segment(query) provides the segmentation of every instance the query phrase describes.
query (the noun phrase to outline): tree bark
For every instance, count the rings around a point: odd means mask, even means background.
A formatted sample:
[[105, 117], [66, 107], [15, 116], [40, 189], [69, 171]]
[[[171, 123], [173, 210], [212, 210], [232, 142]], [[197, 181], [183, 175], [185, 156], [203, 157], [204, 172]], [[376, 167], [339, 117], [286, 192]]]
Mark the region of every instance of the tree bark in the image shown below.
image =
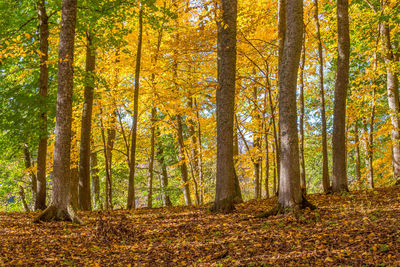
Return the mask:
[[136, 59], [135, 79], [134, 92], [134, 105], [133, 124], [132, 128], [131, 151], [129, 173], [128, 195], [127, 204], [127, 209], [132, 209], [136, 208], [135, 197], [135, 190], [134, 185], [135, 181], [136, 157], [136, 152], [137, 130], [138, 110], [139, 92], [139, 85], [141, 60], [142, 46], [143, 19], [143, 12], [142, 5], [140, 5], [138, 27], [138, 39]]
[[332, 190], [339, 193], [344, 191], [348, 191], [346, 164], [346, 116], [346, 104], [347, 92], [349, 81], [349, 66], [350, 44], [349, 31], [348, 0], [337, 0], [337, 18], [338, 40], [338, 54], [336, 78], [335, 85], [334, 108], [334, 116], [332, 140], [333, 150], [333, 172], [332, 170], [333, 179]]
[[75, 215], [73, 210], [69, 208], [70, 167], [71, 134], [72, 112], [73, 76], [74, 48], [74, 44], [77, 4], [77, 0], [62, 0], [62, 13], [60, 34], [59, 43], [58, 84], [57, 102], [54, 151], [53, 168], [53, 183], [51, 205], [42, 212], [39, 216], [35, 218], [35, 221], [41, 221], [64, 220], [76, 222], [80, 222], [79, 218]]
[[[393, 176], [394, 180], [400, 183], [400, 118], [399, 87], [398, 74], [395, 69], [395, 63], [397, 63], [396, 57], [394, 56], [389, 27], [385, 22], [381, 26], [381, 31], [382, 45], [384, 52], [384, 58], [386, 67], [387, 81], [387, 97], [389, 106], [391, 123], [392, 125], [391, 139], [392, 143], [392, 160]], [[384, 10], [384, 5], [382, 5], [381, 9]]]
[[356, 155], [356, 175], [357, 181], [360, 181], [361, 177], [361, 161], [360, 150], [359, 139], [359, 135], [358, 120], [356, 120], [355, 123], [355, 137]]
[[185, 153], [185, 148], [183, 136], [182, 121], [182, 119], [180, 115], [176, 115], [177, 129], [177, 136], [179, 148], [180, 154], [179, 152], [179, 157], [181, 172], [183, 186], [183, 190], [185, 202], [185, 205], [190, 206], [192, 205], [192, 201], [191, 201], [189, 184], [188, 175]]
[[306, 189], [306, 175], [305, 170], [304, 147], [304, 119], [305, 115], [304, 100], [304, 73], [306, 48], [305, 45], [305, 34], [303, 34], [302, 55], [302, 57], [300, 67], [300, 107], [299, 125], [300, 135], [300, 151], [299, 149], [300, 155], [300, 185], [302, 193], [305, 195], [307, 190]]
[[[161, 169], [161, 183], [163, 206], [172, 206], [172, 203], [169, 196], [168, 191], [168, 176], [167, 167], [165, 161], [162, 142], [159, 139], [157, 142], [157, 158], [159, 162]], [[157, 135], [159, 135], [159, 129], [157, 129]]]
[[100, 201], [100, 181], [98, 173], [99, 172], [98, 167], [98, 163], [97, 152], [93, 152], [95, 153], [91, 153], [91, 170], [92, 186], [93, 208], [96, 209], [102, 209]]
[[236, 44], [237, 22], [237, 0], [221, 0], [220, 6], [221, 16], [217, 18], [218, 36], [217, 46], [218, 86], [216, 94], [217, 110], [217, 165], [216, 188], [215, 200], [212, 210], [218, 212], [231, 212], [234, 208], [235, 199], [237, 196], [235, 186], [235, 173], [233, 157], [233, 135], [235, 88], [236, 66]]
[[30, 178], [32, 195], [32, 203], [35, 203], [35, 201], [37, 194], [37, 178], [31, 169], [32, 165], [31, 160], [31, 156], [29, 150], [29, 148], [27, 144], [24, 144], [23, 147], [24, 158], [25, 168], [27, 170], [29, 170], [29, 174]]
[[92, 210], [91, 204], [90, 171], [90, 141], [92, 117], [93, 98], [94, 90], [94, 82], [95, 60], [95, 49], [93, 48], [92, 37], [90, 33], [87, 33], [86, 60], [86, 72], [84, 94], [84, 100], [82, 113], [81, 132], [80, 154], [79, 169], [79, 205], [81, 210]]
[[156, 110], [154, 106], [151, 111], [151, 147], [149, 163], [149, 169], [148, 186], [147, 207], [150, 208], [152, 207], [152, 201], [153, 185], [154, 165], [155, 144], [155, 132], [156, 114]]
[[[253, 133], [253, 146], [255, 150], [256, 154], [254, 158], [253, 164], [254, 168], [254, 175], [255, 185], [254, 189], [255, 195], [255, 199], [261, 199], [261, 188], [260, 171], [260, 167], [261, 159], [259, 156], [261, 146], [260, 141], [260, 139], [258, 131], [260, 130], [259, 127], [260, 118], [258, 108], [258, 91], [256, 86], [254, 86], [253, 91], [253, 116], [252, 120], [256, 123], [258, 127], [257, 128]], [[255, 75], [255, 71], [253, 71], [253, 75]]]
[[22, 202], [23, 206], [25, 212], [30, 212], [30, 209], [26, 201], [25, 192], [24, 193], [24, 189], [20, 184], [18, 194], [19, 194], [21, 202]]
[[279, 116], [281, 143], [280, 147], [281, 151], [281, 159], [280, 180], [278, 201], [280, 206], [284, 209], [289, 209], [298, 207], [303, 202], [302, 194], [300, 188], [299, 152], [297, 126], [296, 95], [297, 79], [303, 36], [303, 0], [293, 0], [287, 2], [286, 11], [286, 34], [280, 67], [279, 68]]
[[37, 178], [35, 188], [37, 188], [36, 193], [34, 209], [37, 210], [44, 210], [46, 207], [46, 168], [47, 146], [47, 107], [46, 102], [48, 91], [48, 51], [49, 47], [48, 40], [49, 35], [48, 16], [46, 12], [45, 4], [45, 0], [38, 0], [37, 5], [37, 10], [39, 21], [40, 49], [41, 54], [40, 59], [39, 93], [40, 97], [40, 136], [38, 148], [37, 163]]
[[319, 17], [319, 13], [318, 0], [314, 0], [315, 8], [314, 16], [315, 20], [317, 36], [318, 48], [319, 77], [320, 99], [321, 124], [322, 144], [322, 157], [323, 161], [322, 168], [322, 183], [324, 192], [326, 193], [330, 192], [331, 188], [329, 178], [328, 150], [327, 141], [327, 131], [326, 120], [325, 101], [324, 78], [324, 69], [322, 41], [321, 39]]

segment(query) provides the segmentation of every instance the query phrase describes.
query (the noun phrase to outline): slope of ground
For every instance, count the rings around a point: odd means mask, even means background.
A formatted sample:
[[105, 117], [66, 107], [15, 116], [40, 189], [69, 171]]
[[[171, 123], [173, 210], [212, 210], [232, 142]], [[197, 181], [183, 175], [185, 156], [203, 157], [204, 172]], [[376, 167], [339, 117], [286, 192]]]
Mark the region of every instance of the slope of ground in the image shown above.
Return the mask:
[[34, 224], [31, 219], [38, 213], [0, 213], [0, 265], [92, 265], [97, 266], [124, 265], [157, 266], [174, 265], [218, 265], [222, 266], [235, 265], [317, 265], [321, 266], [338, 265], [400, 265], [400, 186], [367, 191], [352, 192], [344, 195], [309, 195], [308, 199], [319, 207], [314, 211], [306, 211], [301, 215], [281, 215], [262, 220], [253, 216], [271, 208], [276, 202], [276, 198], [259, 201], [253, 201], [238, 205], [234, 213], [226, 215], [214, 215], [205, 208], [186, 208], [182, 207], [155, 209], [139, 209], [134, 211], [90, 212], [79, 213], [84, 222], [83, 226], [60, 222]]

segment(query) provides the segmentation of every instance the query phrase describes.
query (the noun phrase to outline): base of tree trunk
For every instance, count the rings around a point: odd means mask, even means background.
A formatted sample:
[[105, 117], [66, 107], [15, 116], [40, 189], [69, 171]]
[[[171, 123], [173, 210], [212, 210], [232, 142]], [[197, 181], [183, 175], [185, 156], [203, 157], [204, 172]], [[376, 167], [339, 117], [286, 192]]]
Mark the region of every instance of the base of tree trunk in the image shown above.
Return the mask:
[[327, 190], [324, 191], [324, 193], [328, 195], [328, 194], [332, 194], [333, 193], [332, 188], [330, 185]]
[[37, 223], [41, 221], [47, 222], [54, 221], [69, 221], [74, 223], [81, 224], [82, 222], [77, 216], [73, 210], [72, 208], [64, 209], [60, 209], [52, 205], [48, 207], [35, 218], [33, 222]]
[[291, 208], [285, 208], [280, 204], [279, 204], [270, 210], [260, 214], [255, 217], [259, 218], [266, 218], [282, 214], [294, 213], [298, 213], [300, 210], [308, 208], [311, 210], [315, 210], [317, 207], [308, 201], [303, 194], [302, 202], [299, 204]]
[[227, 199], [222, 199], [224, 200], [215, 201], [210, 209], [211, 212], [226, 213], [228, 213], [234, 210], [235, 209], [234, 205], [234, 201]]

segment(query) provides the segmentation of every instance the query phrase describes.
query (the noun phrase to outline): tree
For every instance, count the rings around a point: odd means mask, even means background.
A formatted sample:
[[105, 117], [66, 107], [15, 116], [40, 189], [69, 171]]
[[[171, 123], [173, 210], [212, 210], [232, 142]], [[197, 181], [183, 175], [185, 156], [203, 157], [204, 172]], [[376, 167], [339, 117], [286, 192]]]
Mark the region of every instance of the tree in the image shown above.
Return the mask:
[[82, 111], [80, 154], [79, 165], [79, 207], [83, 210], [91, 210], [90, 166], [90, 140], [91, 130], [94, 83], [95, 59], [95, 51], [92, 41], [93, 37], [88, 31], [87, 35], [86, 54], [86, 76], [84, 92], [84, 101]]
[[233, 139], [234, 109], [236, 66], [236, 42], [237, 20], [237, 0], [221, 0], [220, 6], [221, 16], [217, 18], [218, 36], [218, 62], [218, 86], [216, 95], [217, 103], [217, 162], [216, 185], [216, 191], [214, 204], [212, 210], [218, 212], [229, 212], [233, 210], [237, 195], [235, 188], [235, 173], [233, 157]]
[[39, 94], [41, 98], [40, 101], [40, 134], [37, 158], [37, 180], [36, 178], [37, 186], [36, 186], [35, 210], [44, 210], [46, 207], [46, 169], [47, 147], [47, 123], [46, 100], [48, 92], [48, 81], [49, 77], [48, 70], [48, 55], [49, 41], [48, 43], [49, 33], [48, 16], [46, 12], [45, 4], [45, 0], [39, 0], [37, 3], [37, 11], [39, 22], [40, 48], [41, 55], [40, 60]]
[[75, 215], [73, 210], [69, 206], [70, 163], [71, 135], [72, 111], [73, 78], [74, 44], [75, 30], [77, 7], [77, 0], [63, 0], [59, 46], [58, 81], [57, 107], [56, 116], [55, 138], [53, 166], [53, 183], [51, 203], [39, 216], [35, 218], [35, 222], [42, 221], [62, 220], [76, 222], [80, 222], [80, 219]]
[[333, 158], [333, 172], [332, 170], [333, 179], [332, 190], [339, 193], [348, 190], [346, 164], [346, 139], [345, 135], [346, 131], [346, 104], [347, 92], [349, 81], [349, 67], [350, 45], [349, 29], [348, 6], [348, 0], [337, 0], [337, 18], [338, 40], [338, 54], [335, 86], [334, 107], [334, 116], [332, 140], [333, 150], [332, 156]]
[[143, 8], [140, 4], [139, 18], [138, 27], [138, 41], [136, 59], [135, 81], [134, 88], [134, 110], [132, 131], [131, 150], [129, 173], [128, 195], [127, 206], [128, 209], [133, 209], [136, 207], [135, 198], [134, 177], [135, 178], [136, 151], [137, 129], [138, 112], [139, 90], [140, 68], [142, 48], [143, 15]]

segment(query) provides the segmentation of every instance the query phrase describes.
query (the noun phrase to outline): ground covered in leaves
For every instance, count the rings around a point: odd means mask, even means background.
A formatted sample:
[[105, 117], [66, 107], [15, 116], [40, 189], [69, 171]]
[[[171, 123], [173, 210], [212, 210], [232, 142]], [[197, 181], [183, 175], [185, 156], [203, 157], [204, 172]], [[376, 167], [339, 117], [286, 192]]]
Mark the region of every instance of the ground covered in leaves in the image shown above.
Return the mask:
[[150, 266], [179, 265], [218, 265], [222, 266], [235, 265], [346, 265], [377, 265], [400, 266], [400, 186], [367, 191], [361, 191], [340, 195], [309, 195], [308, 199], [319, 207], [314, 211], [307, 210], [301, 215], [281, 215], [265, 219], [256, 218], [255, 215], [273, 207], [277, 198], [248, 202], [237, 206], [235, 212], [225, 215], [211, 214], [206, 207], [194, 208], [179, 207], [156, 209], [139, 209], [134, 211], [90, 212], [78, 213], [85, 223], [81, 225], [61, 222], [33, 224], [32, 219], [38, 213], [0, 213], [0, 265], [89, 265], [93, 266], [130, 265]]

